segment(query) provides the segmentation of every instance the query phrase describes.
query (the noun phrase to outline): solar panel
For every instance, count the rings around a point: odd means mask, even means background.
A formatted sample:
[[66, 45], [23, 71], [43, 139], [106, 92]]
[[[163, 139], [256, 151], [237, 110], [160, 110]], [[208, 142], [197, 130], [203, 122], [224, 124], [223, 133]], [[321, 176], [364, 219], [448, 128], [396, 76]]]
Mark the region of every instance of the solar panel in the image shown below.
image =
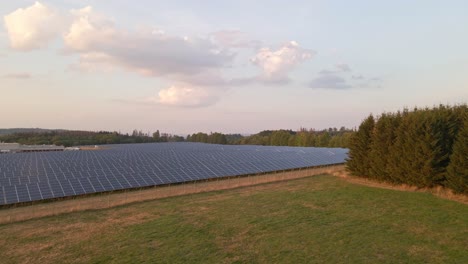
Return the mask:
[[317, 148], [262, 146], [251, 146], [247, 145], [235, 146], [183, 142], [185, 143], [160, 143], [109, 145], [105, 149], [93, 151], [19, 153], [0, 155], [0, 205], [10, 204], [109, 191], [151, 186], [230, 176], [242, 175], [334, 164], [344, 163], [347, 153], [347, 149], [337, 148]]

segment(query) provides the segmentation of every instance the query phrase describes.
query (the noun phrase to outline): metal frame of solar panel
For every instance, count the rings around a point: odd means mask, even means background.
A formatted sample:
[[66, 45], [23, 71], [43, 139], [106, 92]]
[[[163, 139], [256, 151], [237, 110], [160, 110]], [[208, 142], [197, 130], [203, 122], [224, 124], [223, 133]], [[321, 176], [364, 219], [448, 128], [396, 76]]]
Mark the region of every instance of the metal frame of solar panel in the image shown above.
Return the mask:
[[5, 205], [56, 198], [127, 189], [179, 183], [223, 177], [245, 175], [344, 163], [347, 156], [347, 149], [337, 148], [313, 148], [291, 147], [257, 146], [244, 145], [240, 146], [220, 145], [197, 143], [149, 143], [141, 144], [109, 145], [106, 149], [91, 151], [46, 152], [4, 154], [0, 155], [0, 205]]

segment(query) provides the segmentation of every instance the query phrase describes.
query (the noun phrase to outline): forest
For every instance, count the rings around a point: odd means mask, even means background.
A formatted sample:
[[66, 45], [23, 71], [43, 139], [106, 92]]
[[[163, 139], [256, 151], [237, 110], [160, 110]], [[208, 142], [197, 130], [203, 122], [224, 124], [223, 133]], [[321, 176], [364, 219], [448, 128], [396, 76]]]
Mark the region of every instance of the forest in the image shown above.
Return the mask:
[[384, 113], [377, 117], [371, 115], [362, 121], [357, 132], [351, 136], [349, 144], [349, 156], [347, 162], [347, 169], [354, 175], [397, 184], [406, 184], [423, 188], [441, 186], [449, 188], [458, 193], [468, 193], [468, 117], [467, 104], [452, 106], [441, 105], [431, 108], [404, 110], [393, 113]]
[[136, 143], [165, 142], [173, 142], [184, 141], [183, 137], [174, 135], [164, 134], [159, 135], [159, 131], [157, 137], [153, 137], [141, 131], [135, 130], [130, 134], [123, 134], [116, 132], [100, 131], [96, 132], [88, 131], [79, 131], [57, 130], [54, 131], [40, 132], [15, 133], [6, 135], [0, 135], [0, 142], [15, 142], [27, 145], [38, 145], [47, 144], [62, 145], [66, 147], [72, 146], [89, 145], [115, 144]]
[[331, 128], [318, 131], [311, 129], [302, 128], [297, 131], [287, 130], [267, 130], [248, 136], [243, 136], [239, 134], [230, 134], [226, 135], [219, 133], [214, 133], [208, 134], [199, 132], [188, 136], [186, 141], [221, 144], [250, 145], [290, 146], [305, 147], [341, 147], [346, 148], [353, 131], [342, 126], [340, 129], [335, 128]]
[[15, 142], [27, 145], [32, 145], [53, 144], [67, 146], [114, 144], [137, 143], [164, 142], [180, 142], [184, 141], [217, 144], [242, 145], [262, 145], [285, 146], [316, 147], [347, 147], [350, 138], [354, 131], [343, 127], [339, 129], [335, 128], [331, 128], [319, 131], [301, 128], [299, 131], [285, 130], [267, 130], [253, 135], [245, 136], [240, 134], [206, 133], [199, 132], [185, 137], [163, 133], [158, 130], [152, 134], [143, 132], [135, 129], [131, 134], [123, 134], [118, 132], [100, 131], [96, 132], [90, 131], [48, 130], [38, 130], [27, 132], [17, 132], [4, 135], [0, 135], [0, 142]]

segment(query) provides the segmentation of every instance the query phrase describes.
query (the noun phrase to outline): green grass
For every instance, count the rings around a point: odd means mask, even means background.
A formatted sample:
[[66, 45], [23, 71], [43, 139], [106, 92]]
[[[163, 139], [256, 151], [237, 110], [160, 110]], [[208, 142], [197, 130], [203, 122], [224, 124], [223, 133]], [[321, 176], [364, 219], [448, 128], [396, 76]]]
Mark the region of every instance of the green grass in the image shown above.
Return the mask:
[[380, 189], [352, 184], [340, 178], [329, 176], [315, 176], [304, 179], [225, 191], [183, 196], [133, 204], [111, 209], [72, 213], [0, 226], [0, 262], [5, 263], [331, 263], [468, 263], [468, 206], [463, 204], [434, 197], [429, 194]]

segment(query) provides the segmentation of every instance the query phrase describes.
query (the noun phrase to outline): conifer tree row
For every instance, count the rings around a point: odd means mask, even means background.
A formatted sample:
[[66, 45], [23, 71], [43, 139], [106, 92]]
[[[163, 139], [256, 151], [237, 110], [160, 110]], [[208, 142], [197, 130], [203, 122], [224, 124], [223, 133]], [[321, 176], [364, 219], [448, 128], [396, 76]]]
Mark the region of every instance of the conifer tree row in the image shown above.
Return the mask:
[[454, 143], [452, 155], [450, 157], [450, 162], [447, 168], [447, 187], [448, 187], [459, 193], [468, 193], [468, 114], [465, 114], [462, 128], [460, 130]]
[[358, 131], [351, 137], [349, 145], [349, 157], [347, 163], [348, 168], [353, 174], [362, 176], [367, 178], [370, 174], [370, 161], [369, 156], [371, 149], [370, 149], [372, 137], [372, 131], [374, 130], [375, 122], [374, 118], [371, 114], [369, 117], [365, 119], [359, 127]]
[[450, 188], [459, 193], [468, 193], [468, 143], [467, 120], [468, 111], [466, 105], [449, 106], [441, 105], [437, 107], [421, 109], [414, 108], [411, 112], [407, 108], [401, 112], [383, 114], [376, 119], [371, 115], [362, 122], [357, 132], [351, 137], [349, 147], [349, 158], [347, 162], [347, 169], [354, 175], [400, 184], [404, 183], [420, 187], [444, 186]]

